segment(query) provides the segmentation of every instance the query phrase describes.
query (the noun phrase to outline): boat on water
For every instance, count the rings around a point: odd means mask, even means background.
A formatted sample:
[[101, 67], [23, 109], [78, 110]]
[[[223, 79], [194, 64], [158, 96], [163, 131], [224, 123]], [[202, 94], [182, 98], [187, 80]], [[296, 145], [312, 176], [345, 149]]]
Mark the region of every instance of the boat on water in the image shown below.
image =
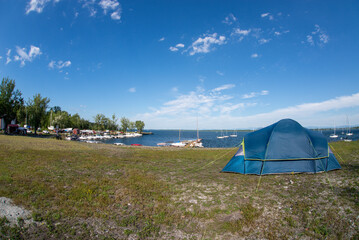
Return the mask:
[[336, 133], [336, 127], [334, 123], [334, 130], [333, 134], [332, 134], [328, 137], [333, 138], [338, 138], [338, 135]]
[[235, 130], [230, 136], [231, 137], [237, 137], [237, 134]]
[[347, 131], [346, 135], [348, 136], [352, 136], [353, 134], [350, 130], [350, 126], [348, 116], [347, 117]]
[[223, 139], [229, 136], [224, 136], [223, 134], [223, 130], [221, 130], [221, 135], [216, 137], [218, 138], [216, 139]]

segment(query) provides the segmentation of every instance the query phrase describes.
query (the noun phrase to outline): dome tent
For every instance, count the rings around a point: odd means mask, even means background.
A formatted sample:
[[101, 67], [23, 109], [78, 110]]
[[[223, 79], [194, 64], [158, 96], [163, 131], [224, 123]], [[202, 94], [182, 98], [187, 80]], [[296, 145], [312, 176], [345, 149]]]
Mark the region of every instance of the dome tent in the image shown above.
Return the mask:
[[284, 119], [257, 131], [249, 133], [245, 135], [237, 152], [222, 170], [222, 172], [230, 172], [246, 174], [255, 174], [259, 175], [283, 173], [299, 173], [303, 172], [314, 173], [337, 169], [341, 169], [340, 165], [328, 145], [327, 139], [320, 133], [308, 129], [303, 127], [297, 122], [291, 119]]

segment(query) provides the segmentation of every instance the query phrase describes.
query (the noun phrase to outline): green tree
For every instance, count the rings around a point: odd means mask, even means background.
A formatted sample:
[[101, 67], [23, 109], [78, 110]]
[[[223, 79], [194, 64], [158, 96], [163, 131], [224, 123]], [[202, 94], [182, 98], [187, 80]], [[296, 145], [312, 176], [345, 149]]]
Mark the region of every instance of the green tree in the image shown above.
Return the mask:
[[70, 117], [70, 127], [75, 128], [80, 128], [81, 124], [81, 116], [80, 118], [79, 114], [75, 113], [77, 114], [75, 114], [71, 116]]
[[13, 120], [16, 119], [17, 113], [18, 111], [24, 104], [23, 98], [20, 96], [22, 95], [20, 91], [19, 90], [15, 90], [15, 80], [11, 80], [8, 78], [3, 78], [0, 87], [0, 118], [3, 118], [6, 126]]
[[50, 110], [51, 111], [55, 112], [53, 113], [61, 112], [61, 107], [57, 106], [53, 106], [55, 107], [51, 107]]
[[42, 98], [40, 94], [34, 94], [33, 99], [29, 99], [28, 104], [28, 109], [29, 121], [30, 125], [34, 127], [35, 133], [35, 135], [38, 128], [46, 115], [46, 111], [48, 107], [48, 103], [50, 102], [50, 99], [46, 98]]
[[98, 130], [103, 130], [108, 129], [110, 121], [110, 119], [109, 119], [103, 114], [98, 114], [94, 117], [95, 123], [95, 129]]
[[123, 132], [127, 132], [127, 129], [131, 128], [130, 127], [130, 120], [127, 118], [123, 117], [120, 119], [121, 125], [121, 129]]
[[144, 128], [145, 124], [143, 121], [139, 120], [138, 119], [135, 123], [136, 128], [139, 133], [143, 133], [142, 132]]
[[54, 114], [53, 115], [53, 123], [55, 126], [59, 126], [61, 128], [65, 128], [70, 127], [71, 123], [70, 118], [71, 115], [67, 114], [69, 113], [65, 111], [61, 111]]
[[112, 120], [111, 118], [110, 123], [109, 130], [117, 130], [118, 128], [117, 120], [118, 122], [118, 120], [115, 114], [113, 114], [112, 116]]

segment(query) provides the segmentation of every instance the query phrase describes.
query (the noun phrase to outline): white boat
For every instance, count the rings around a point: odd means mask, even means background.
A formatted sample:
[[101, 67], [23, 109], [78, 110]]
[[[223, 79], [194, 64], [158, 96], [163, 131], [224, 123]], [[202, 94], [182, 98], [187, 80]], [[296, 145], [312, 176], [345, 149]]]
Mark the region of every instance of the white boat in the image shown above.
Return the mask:
[[336, 127], [334, 123], [334, 133], [330, 135], [330, 138], [338, 138], [338, 135], [336, 135]]
[[186, 145], [186, 143], [182, 142], [174, 142], [176, 143], [172, 143], [171, 146], [178, 147], [185, 147]]
[[[225, 137], [223, 134], [223, 130], [221, 130], [221, 136], [217, 136], [217, 139], [224, 139]], [[227, 137], [228, 137], [228, 136], [227, 135]]]
[[348, 116], [347, 117], [347, 123], [348, 127], [346, 135], [348, 136], [352, 136], [353, 134], [350, 130], [350, 126]]
[[114, 145], [120, 146], [124, 146], [126, 144], [122, 143], [114, 143]]
[[237, 134], [235, 130], [233, 133], [233, 134], [230, 135], [230, 137], [237, 137]]

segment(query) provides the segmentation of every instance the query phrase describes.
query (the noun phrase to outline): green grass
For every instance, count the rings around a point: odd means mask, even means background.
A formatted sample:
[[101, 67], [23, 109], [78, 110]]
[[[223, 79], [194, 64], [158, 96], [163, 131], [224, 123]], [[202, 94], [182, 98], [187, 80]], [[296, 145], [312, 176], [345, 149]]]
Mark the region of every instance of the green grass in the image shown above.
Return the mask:
[[20, 205], [32, 211], [32, 219], [37, 223], [29, 226], [9, 226], [4, 218], [0, 222], [1, 238], [28, 239], [66, 238], [77, 239], [124, 239], [128, 238], [149, 239], [198, 239], [263, 238], [267, 239], [290, 238], [350, 239], [358, 237], [359, 193], [359, 142], [330, 144], [342, 166], [342, 170], [319, 174], [273, 175], [259, 177], [250, 175], [220, 173], [220, 171], [234, 154], [237, 149], [185, 149], [138, 147], [121, 147], [102, 144], [94, 145], [76, 142], [68, 142], [51, 139], [8, 136], [0, 135], [0, 196], [11, 198], [15, 204]]

